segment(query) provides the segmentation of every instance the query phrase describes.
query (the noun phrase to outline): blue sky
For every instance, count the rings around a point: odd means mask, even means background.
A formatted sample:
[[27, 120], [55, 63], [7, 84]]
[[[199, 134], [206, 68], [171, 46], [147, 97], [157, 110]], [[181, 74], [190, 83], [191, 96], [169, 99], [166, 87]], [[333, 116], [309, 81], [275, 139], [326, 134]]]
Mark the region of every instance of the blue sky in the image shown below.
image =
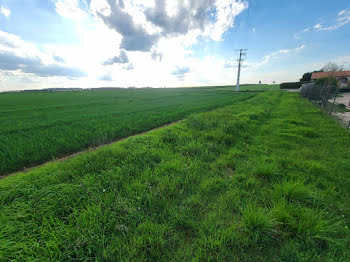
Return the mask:
[[241, 78], [243, 83], [256, 83], [260, 80], [264, 83], [291, 81], [298, 80], [304, 72], [317, 70], [330, 61], [349, 66], [350, 52], [348, 47], [350, 38], [350, 2], [346, 0], [293, 0], [289, 1], [235, 0], [49, 0], [0, 0], [0, 91], [34, 88], [59, 87], [142, 86], [162, 87], [231, 84], [236, 82], [237, 59], [238, 55], [235, 49], [248, 48], [248, 53], [245, 59]]

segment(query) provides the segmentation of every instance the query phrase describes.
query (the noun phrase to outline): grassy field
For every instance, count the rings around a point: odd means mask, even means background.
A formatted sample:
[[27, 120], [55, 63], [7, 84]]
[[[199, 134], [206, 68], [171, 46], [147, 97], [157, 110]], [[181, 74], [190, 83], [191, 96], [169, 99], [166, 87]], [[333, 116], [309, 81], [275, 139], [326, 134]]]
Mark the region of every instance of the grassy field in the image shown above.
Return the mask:
[[[98, 91], [25, 93], [0, 94], [0, 175], [16, 171], [80, 151], [87, 148], [103, 144], [166, 124], [186, 117], [191, 113], [212, 109], [238, 101], [249, 99], [253, 94], [242, 93], [238, 94], [234, 92], [232, 87], [214, 87], [210, 88], [152, 89], [130, 90]], [[257, 86], [250, 86], [245, 89], [253, 90]]]
[[128, 139], [76, 157], [64, 162], [55, 162], [28, 172], [9, 177], [0, 181], [0, 261], [14, 260], [21, 261], [261, 261], [349, 261], [350, 257], [350, 160], [350, 134], [306, 100], [302, 99], [296, 94], [277, 91], [260, 93], [248, 100], [208, 112], [193, 115], [178, 124]]

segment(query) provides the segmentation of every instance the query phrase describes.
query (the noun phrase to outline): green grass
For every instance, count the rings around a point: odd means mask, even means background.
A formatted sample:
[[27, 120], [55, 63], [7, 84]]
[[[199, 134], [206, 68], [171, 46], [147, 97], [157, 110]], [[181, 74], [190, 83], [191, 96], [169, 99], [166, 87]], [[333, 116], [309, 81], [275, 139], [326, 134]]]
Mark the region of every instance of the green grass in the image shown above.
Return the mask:
[[148, 89], [134, 90], [94, 91], [66, 92], [56, 92], [0, 94], [0, 176], [12, 172], [86, 149], [103, 144], [144, 131], [184, 118], [194, 112], [199, 112], [223, 106], [236, 101], [242, 101], [250, 98], [254, 94], [237, 94], [231, 87], [215, 87], [211, 88]]
[[244, 85], [240, 86], [240, 91], [265, 91], [280, 90], [280, 85], [278, 84], [269, 85], [265, 84], [260, 84], [262, 85]]
[[19, 261], [133, 261], [350, 261], [350, 247], [350, 190], [350, 134], [306, 100], [293, 93], [276, 91], [261, 93], [251, 99], [208, 112], [193, 115], [178, 124], [128, 139], [76, 157], [63, 162], [53, 162], [31, 171], [0, 180], [0, 261], [14, 260]]
[[[256, 84], [242, 84], [244, 85], [240, 85], [240, 91], [245, 91], [243, 92], [249, 91], [256, 92], [267, 91], [280, 90], [280, 85], [278, 84], [269, 84], [271, 85], [265, 84], [260, 84], [262, 85]], [[212, 86], [215, 88], [224, 88], [230, 90], [236, 90], [236, 86]], [[202, 87], [200, 88], [204, 88], [206, 87]]]

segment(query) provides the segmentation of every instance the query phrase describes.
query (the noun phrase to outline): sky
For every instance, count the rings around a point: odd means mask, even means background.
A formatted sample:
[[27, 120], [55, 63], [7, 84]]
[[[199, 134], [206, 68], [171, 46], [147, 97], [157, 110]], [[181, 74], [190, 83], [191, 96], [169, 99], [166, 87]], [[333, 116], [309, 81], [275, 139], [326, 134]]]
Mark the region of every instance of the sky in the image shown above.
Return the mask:
[[248, 49], [242, 65], [241, 83], [278, 83], [299, 80], [303, 73], [320, 69], [328, 62], [335, 62], [341, 65], [348, 66], [350, 62], [350, 0], [292, 0], [288, 1], [274, 0], [20, 0], [0, 0], [0, 91], [65, 87], [90, 88], [95, 87], [171, 87], [221, 85], [236, 84], [238, 49]]

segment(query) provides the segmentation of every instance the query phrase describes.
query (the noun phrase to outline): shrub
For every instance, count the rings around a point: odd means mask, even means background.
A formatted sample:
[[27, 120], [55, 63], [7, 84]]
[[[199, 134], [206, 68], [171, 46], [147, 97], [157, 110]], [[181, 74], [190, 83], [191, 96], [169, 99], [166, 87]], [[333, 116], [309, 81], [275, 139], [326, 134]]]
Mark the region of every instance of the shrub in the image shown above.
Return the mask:
[[292, 82], [288, 83], [283, 83], [280, 85], [280, 89], [299, 89], [301, 87], [302, 83], [303, 82]]
[[323, 86], [337, 86], [337, 82], [336, 78], [329, 76], [330, 77], [325, 77], [317, 79], [315, 82], [316, 85]]

